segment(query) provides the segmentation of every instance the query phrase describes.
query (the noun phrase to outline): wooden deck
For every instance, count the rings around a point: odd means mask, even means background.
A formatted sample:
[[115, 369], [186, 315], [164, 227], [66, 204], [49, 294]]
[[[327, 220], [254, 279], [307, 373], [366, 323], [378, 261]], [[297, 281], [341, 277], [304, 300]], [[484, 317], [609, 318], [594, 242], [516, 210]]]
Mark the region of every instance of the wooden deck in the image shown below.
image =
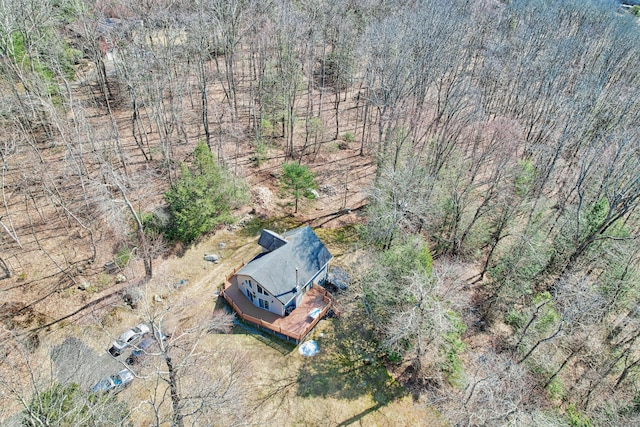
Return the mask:
[[325, 301], [325, 293], [324, 289], [318, 286], [314, 286], [308, 291], [305, 294], [300, 305], [288, 316], [276, 319], [273, 323], [276, 327], [293, 332], [295, 334], [303, 336], [307, 335], [315, 324], [314, 320], [319, 320], [323, 316], [318, 316], [317, 319], [313, 319], [308, 315], [312, 310], [318, 308], [322, 315], [325, 308], [329, 309], [330, 301]]
[[[298, 343], [307, 335], [332, 306], [333, 298], [330, 293], [320, 286], [315, 284], [304, 296], [301, 303], [290, 315], [283, 317], [255, 306], [249, 300], [239, 289], [237, 285], [230, 279], [240, 267], [226, 278], [222, 295], [233, 308], [239, 317], [246, 321], [279, 334]], [[320, 315], [313, 320], [308, 314], [315, 309], [320, 309]]]

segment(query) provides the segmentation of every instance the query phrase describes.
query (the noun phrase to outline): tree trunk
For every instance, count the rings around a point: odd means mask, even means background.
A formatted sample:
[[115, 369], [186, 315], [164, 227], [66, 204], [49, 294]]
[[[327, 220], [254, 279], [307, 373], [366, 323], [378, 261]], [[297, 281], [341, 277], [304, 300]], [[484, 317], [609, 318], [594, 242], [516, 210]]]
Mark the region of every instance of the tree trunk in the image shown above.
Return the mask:
[[181, 400], [178, 389], [177, 378], [177, 374], [172, 361], [171, 357], [167, 354], [165, 354], [165, 361], [168, 369], [170, 393], [172, 404], [173, 413], [172, 416], [172, 427], [184, 427], [184, 417], [181, 411]]
[[563, 362], [560, 366], [554, 373], [546, 382], [543, 387], [544, 388], [548, 387], [550, 384], [556, 377], [564, 368], [573, 357], [577, 354], [579, 350], [571, 350], [571, 352], [569, 355]]

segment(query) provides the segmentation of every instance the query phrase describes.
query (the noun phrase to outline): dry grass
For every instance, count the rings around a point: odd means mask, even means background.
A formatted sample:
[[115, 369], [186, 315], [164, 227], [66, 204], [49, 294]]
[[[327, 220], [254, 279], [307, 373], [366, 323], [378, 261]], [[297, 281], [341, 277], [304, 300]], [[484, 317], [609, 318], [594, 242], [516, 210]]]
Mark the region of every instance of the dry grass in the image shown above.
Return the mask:
[[[251, 414], [251, 421], [259, 425], [268, 425], [276, 418], [281, 425], [301, 425], [320, 426], [353, 425], [381, 426], [442, 425], [442, 421], [432, 409], [417, 403], [389, 373], [386, 367], [376, 362], [375, 349], [364, 333], [351, 319], [323, 319], [308, 339], [318, 340], [321, 350], [318, 356], [311, 358], [302, 357], [292, 345], [248, 327], [236, 327], [231, 335], [207, 335], [199, 347], [202, 352], [218, 353], [222, 347], [240, 352], [247, 362], [245, 384], [249, 398], [246, 408]], [[235, 266], [255, 253], [257, 236], [249, 230], [242, 232], [230, 232], [225, 230], [217, 233], [210, 239], [184, 252], [182, 256], [166, 260], [161, 267], [161, 277], [152, 281], [148, 289], [156, 294], [167, 288], [165, 284], [185, 280], [187, 284], [162, 298], [172, 298], [177, 309], [171, 311], [166, 321], [173, 329], [185, 328], [199, 320], [207, 319], [215, 308], [223, 305], [222, 301], [216, 299], [216, 290], [228, 272]], [[128, 400], [142, 399], [149, 385], [140, 381], [121, 395]], [[139, 406], [134, 415], [137, 426], [148, 423], [149, 407]], [[213, 252], [224, 255], [219, 264], [212, 264], [203, 260], [203, 254]], [[329, 245], [332, 251], [343, 243], [339, 240]], [[220, 250], [219, 243], [224, 243], [225, 247]], [[222, 366], [228, 362], [218, 359]], [[198, 367], [205, 374], [209, 370]]]

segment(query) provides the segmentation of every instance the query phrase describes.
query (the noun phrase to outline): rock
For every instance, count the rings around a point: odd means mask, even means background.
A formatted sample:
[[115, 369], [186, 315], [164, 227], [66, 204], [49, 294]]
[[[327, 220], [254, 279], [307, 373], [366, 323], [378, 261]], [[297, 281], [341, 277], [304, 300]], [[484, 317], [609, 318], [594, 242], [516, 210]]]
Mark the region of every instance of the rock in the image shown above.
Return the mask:
[[120, 284], [126, 282], [127, 280], [126, 276], [123, 274], [118, 274], [115, 279], [116, 284]]
[[316, 199], [320, 197], [319, 192], [314, 189], [307, 189], [307, 192], [313, 196], [313, 198], [317, 198]]
[[153, 298], [156, 303], [159, 303], [163, 301], [162, 296], [161, 298], [158, 294], [154, 294], [154, 297]]
[[90, 282], [86, 280], [81, 280], [78, 285], [78, 289], [82, 290], [86, 290], [91, 286], [91, 282]]
[[244, 217], [240, 219], [237, 223], [237, 227], [241, 228], [246, 226], [255, 216], [253, 215], [245, 215]]
[[216, 263], [218, 262], [220, 258], [219, 255], [215, 254], [205, 254], [204, 256], [204, 260], [207, 261]]
[[77, 268], [77, 272], [79, 273], [83, 273], [84, 271], [84, 266], [80, 265], [78, 265]]
[[226, 247], [226, 244], [224, 242], [220, 242], [218, 245], [219, 248], [221, 249]]
[[104, 266], [105, 270], [108, 274], [112, 274], [119, 270], [119, 268], [117, 264], [113, 261], [108, 261]]
[[320, 192], [321, 192], [328, 195], [329, 196], [335, 196], [337, 193], [337, 189], [336, 191], [335, 187], [328, 185], [323, 185], [319, 187]]
[[127, 290], [123, 296], [124, 302], [132, 308], [136, 308], [137, 307], [137, 303], [141, 300], [143, 296], [142, 292], [138, 289], [134, 288], [131, 288]]

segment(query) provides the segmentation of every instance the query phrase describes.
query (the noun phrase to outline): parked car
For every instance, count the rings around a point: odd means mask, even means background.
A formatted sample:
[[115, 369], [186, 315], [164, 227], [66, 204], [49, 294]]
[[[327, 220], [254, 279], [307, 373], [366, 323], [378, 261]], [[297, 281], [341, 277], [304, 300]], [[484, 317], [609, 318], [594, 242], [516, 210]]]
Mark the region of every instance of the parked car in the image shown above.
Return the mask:
[[142, 339], [144, 335], [148, 334], [150, 331], [149, 327], [146, 324], [142, 323], [122, 333], [120, 337], [115, 341], [109, 349], [109, 353], [116, 357], [120, 355], [124, 349]]
[[101, 394], [108, 393], [117, 393], [124, 389], [134, 378], [133, 374], [129, 369], [125, 369], [115, 374], [110, 376], [102, 379], [95, 385], [92, 387], [91, 392]]
[[127, 365], [133, 365], [138, 363], [144, 358], [147, 353], [147, 349], [148, 349], [156, 342], [155, 338], [151, 337], [147, 337], [141, 341], [137, 348], [133, 350], [131, 354], [126, 360]]

